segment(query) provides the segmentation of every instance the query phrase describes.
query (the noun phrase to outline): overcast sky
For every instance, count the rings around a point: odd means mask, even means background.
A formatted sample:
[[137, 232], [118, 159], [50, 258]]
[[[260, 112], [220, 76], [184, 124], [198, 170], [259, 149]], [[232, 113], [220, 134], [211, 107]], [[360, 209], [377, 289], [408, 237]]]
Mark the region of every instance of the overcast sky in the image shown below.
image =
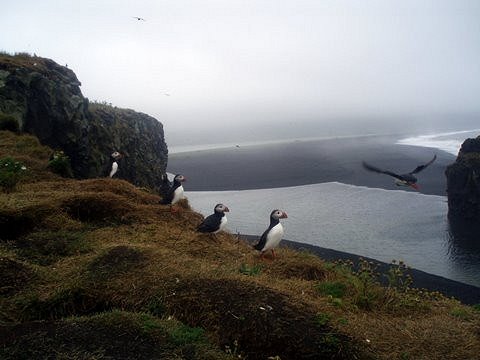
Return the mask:
[[[433, 121], [456, 114], [474, 116], [480, 112], [480, 1], [404, 0], [352, 1], [302, 0], [169, 0], [105, 1], [3, 0], [0, 15], [0, 50], [11, 52], [25, 51], [49, 58], [74, 70], [82, 84], [82, 93], [91, 100], [106, 101], [120, 107], [128, 107], [154, 116], [164, 124], [167, 140], [180, 143], [182, 132], [189, 139], [196, 130], [212, 136], [207, 141], [218, 142], [236, 136], [267, 137], [268, 131], [278, 128], [282, 136], [290, 132], [294, 135], [320, 135], [334, 123], [350, 126], [352, 120], [358, 127], [377, 121], [393, 124], [404, 118]], [[315, 133], [307, 130], [302, 134], [302, 124], [316, 124]], [[145, 21], [135, 20], [134, 16], [143, 17]]]

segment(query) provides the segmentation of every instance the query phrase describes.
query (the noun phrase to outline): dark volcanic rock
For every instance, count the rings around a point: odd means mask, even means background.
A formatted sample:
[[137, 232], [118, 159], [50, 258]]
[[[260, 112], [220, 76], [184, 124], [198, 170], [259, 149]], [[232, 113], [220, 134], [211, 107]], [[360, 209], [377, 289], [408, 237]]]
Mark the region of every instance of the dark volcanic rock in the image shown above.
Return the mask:
[[153, 117], [131, 110], [96, 104], [90, 104], [87, 98], [84, 98], [79, 87], [80, 83], [73, 71], [56, 63], [52, 60], [24, 55], [16, 56], [0, 55], [0, 113], [11, 115], [18, 121], [20, 130], [34, 134], [44, 144], [56, 149], [61, 149], [70, 157], [75, 178], [103, 177], [109, 175], [110, 155], [113, 151], [120, 151], [126, 155], [121, 161], [118, 173], [114, 176], [130, 181], [136, 185], [159, 189], [166, 168], [168, 151], [164, 139], [163, 125]]
[[474, 221], [480, 221], [480, 136], [474, 139], [466, 139], [462, 146], [455, 162], [446, 168], [447, 183], [447, 190], [449, 210], [449, 217]]

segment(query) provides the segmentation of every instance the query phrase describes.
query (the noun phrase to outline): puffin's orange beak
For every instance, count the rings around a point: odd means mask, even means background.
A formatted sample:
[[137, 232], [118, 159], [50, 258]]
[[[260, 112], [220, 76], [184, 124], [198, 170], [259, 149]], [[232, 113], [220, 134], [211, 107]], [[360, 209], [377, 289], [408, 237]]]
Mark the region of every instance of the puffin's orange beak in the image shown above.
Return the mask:
[[228, 207], [225, 207], [224, 213], [225, 212], [229, 212], [230, 211]]
[[419, 191], [419, 186], [417, 184], [413, 183], [409, 185], [411, 186], [410, 187], [414, 188], [415, 190]]
[[288, 216], [286, 212], [283, 212], [281, 217], [279, 218], [288, 218]]

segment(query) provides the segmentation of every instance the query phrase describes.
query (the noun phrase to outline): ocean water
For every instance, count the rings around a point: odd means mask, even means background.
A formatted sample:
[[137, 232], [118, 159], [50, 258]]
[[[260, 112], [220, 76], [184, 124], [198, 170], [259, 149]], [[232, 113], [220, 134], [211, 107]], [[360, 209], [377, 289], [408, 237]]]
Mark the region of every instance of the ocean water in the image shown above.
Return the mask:
[[[429, 195], [411, 191], [393, 190], [346, 184], [339, 181], [330, 181], [306, 185], [272, 188], [219, 191], [189, 191], [186, 183], [187, 196], [193, 208], [205, 215], [211, 214], [215, 203], [224, 203], [230, 207], [228, 229], [233, 233], [259, 235], [268, 227], [270, 211], [276, 208], [284, 209], [290, 217], [284, 221], [286, 239], [315, 245], [373, 258], [386, 262], [394, 260], [403, 260], [410, 266], [427, 272], [480, 287], [480, 242], [471, 240], [479, 235], [466, 232], [462, 226], [452, 227], [447, 218], [447, 196]], [[432, 148], [456, 155], [464, 138], [478, 136], [479, 130], [470, 130], [392, 139], [393, 144]], [[191, 160], [195, 165], [195, 153], [189, 153]], [[443, 175], [442, 171], [433, 178]], [[388, 153], [388, 157], [396, 155]], [[423, 176], [426, 180], [427, 171]]]
[[260, 235], [268, 227], [270, 211], [276, 208], [285, 210], [289, 217], [283, 221], [285, 228], [285, 238], [292, 240], [360, 255], [377, 259], [388, 263], [394, 260], [403, 260], [410, 266], [427, 272], [474, 285], [480, 287], [480, 251], [476, 256], [456, 244], [449, 230], [446, 196], [425, 195], [404, 191], [394, 191], [342, 184], [334, 182], [294, 187], [252, 190], [209, 192], [189, 192], [187, 196], [193, 208], [205, 215], [212, 213], [213, 204], [222, 202], [228, 205], [231, 211], [228, 215], [228, 230], [233, 233]]

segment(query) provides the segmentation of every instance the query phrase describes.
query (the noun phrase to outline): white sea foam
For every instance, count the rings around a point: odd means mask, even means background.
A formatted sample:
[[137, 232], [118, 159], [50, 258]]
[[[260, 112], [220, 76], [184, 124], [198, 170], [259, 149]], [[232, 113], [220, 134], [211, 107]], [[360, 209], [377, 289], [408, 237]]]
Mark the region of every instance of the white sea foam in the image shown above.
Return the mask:
[[188, 192], [187, 196], [193, 208], [205, 215], [212, 213], [215, 203], [224, 203], [230, 208], [228, 229], [233, 233], [260, 235], [267, 228], [271, 210], [278, 208], [287, 211], [288, 217], [283, 223], [286, 229], [285, 238], [297, 241], [374, 258], [387, 262], [394, 259], [403, 260], [410, 266], [435, 274], [480, 286], [480, 264], [464, 264], [451, 257], [451, 246], [448, 235], [447, 210], [446, 197], [442, 196], [427, 195], [404, 191], [394, 191], [335, 183], [318, 184], [283, 188], [254, 190], [205, 192]]
[[466, 138], [471, 137], [475, 137], [479, 135], [480, 129], [475, 129], [471, 130], [465, 130], [452, 132], [448, 132], [410, 137], [398, 140], [396, 144], [435, 148], [445, 151], [454, 155], [457, 155], [462, 143]]

